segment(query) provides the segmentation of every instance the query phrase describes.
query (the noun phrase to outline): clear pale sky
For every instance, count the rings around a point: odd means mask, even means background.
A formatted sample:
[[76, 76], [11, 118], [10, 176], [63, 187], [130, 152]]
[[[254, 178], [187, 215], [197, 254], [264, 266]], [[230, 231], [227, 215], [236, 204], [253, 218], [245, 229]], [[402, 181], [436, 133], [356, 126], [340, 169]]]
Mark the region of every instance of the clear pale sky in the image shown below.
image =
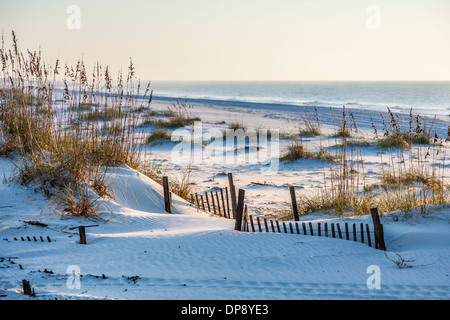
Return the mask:
[[[450, 0], [206, 0], [88, 0], [0, 0], [0, 26], [9, 44], [11, 30], [15, 30], [22, 49], [37, 50], [40, 46], [50, 61], [57, 57], [72, 64], [79, 57], [83, 56], [89, 65], [98, 60], [105, 64], [125, 69], [132, 56], [139, 78], [150, 80], [450, 80]], [[68, 29], [66, 23], [71, 14], [65, 12], [70, 4], [80, 7], [80, 29]], [[372, 4], [379, 8], [379, 29], [368, 28], [367, 21], [375, 16], [367, 11]]]

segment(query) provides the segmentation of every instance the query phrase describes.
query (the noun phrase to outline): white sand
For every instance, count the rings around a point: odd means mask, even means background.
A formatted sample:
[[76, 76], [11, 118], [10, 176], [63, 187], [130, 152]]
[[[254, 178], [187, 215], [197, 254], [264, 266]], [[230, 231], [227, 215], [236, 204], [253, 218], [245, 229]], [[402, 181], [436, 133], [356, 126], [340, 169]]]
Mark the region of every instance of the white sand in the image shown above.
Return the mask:
[[[328, 238], [286, 234], [246, 233], [234, 231], [234, 221], [212, 216], [197, 210], [174, 195], [174, 214], [164, 213], [162, 187], [150, 179], [129, 168], [122, 167], [111, 171], [108, 176], [116, 191], [117, 200], [103, 200], [102, 222], [72, 218], [64, 219], [48, 215], [47, 200], [29, 188], [3, 182], [0, 187], [0, 299], [28, 299], [21, 292], [22, 279], [29, 280], [37, 295], [35, 299], [207, 299], [450, 299], [450, 209], [441, 209], [424, 216], [395, 220], [393, 214], [382, 217], [387, 248], [386, 253], [356, 242]], [[218, 172], [234, 172], [237, 187], [247, 190], [247, 200], [250, 207], [288, 204], [289, 194], [286, 184], [314, 188], [322, 183], [322, 163], [316, 160], [304, 160], [293, 163], [282, 164], [278, 176], [260, 176], [258, 165], [230, 167], [220, 166], [196, 167], [197, 190], [202, 191], [215, 186], [226, 186], [226, 176], [214, 177]], [[212, 124], [223, 120], [228, 121], [250, 117], [237, 109], [216, 110], [212, 107], [201, 106], [195, 111], [206, 122]], [[270, 127], [272, 123], [292, 131], [295, 123], [266, 116], [266, 111], [258, 113], [253, 111], [250, 125]], [[166, 160], [170, 175], [180, 174], [184, 169], [170, 164], [170, 152], [173, 142], [152, 148], [152, 156]], [[361, 222], [371, 224], [370, 216], [339, 219], [329, 216], [311, 215], [301, 219], [334, 222]], [[369, 277], [368, 268], [373, 265], [379, 266], [381, 290], [369, 289], [367, 283]], [[99, 227], [87, 228], [87, 245], [79, 245], [76, 230], [68, 230], [71, 226], [99, 224]], [[376, 151], [369, 148], [366, 155], [367, 170], [377, 171], [380, 167], [380, 159]], [[68, 286], [70, 266], [76, 266], [82, 275], [79, 289]], [[0, 172], [9, 176], [14, 166], [6, 159], [0, 157]], [[20, 237], [49, 236], [53, 242], [20, 241]], [[410, 267], [401, 269], [392, 261], [399, 259], [395, 252], [410, 262], [405, 263]], [[49, 227], [31, 226], [22, 221], [39, 220]], [[265, 182], [275, 186], [248, 186], [252, 182]], [[155, 103], [155, 109], [166, 107]]]

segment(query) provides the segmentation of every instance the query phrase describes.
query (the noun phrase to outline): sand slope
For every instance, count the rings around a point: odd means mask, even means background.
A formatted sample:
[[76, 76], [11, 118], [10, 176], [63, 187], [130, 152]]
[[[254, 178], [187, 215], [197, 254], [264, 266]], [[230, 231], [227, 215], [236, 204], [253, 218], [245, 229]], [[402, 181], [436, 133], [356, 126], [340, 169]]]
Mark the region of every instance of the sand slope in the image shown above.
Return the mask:
[[[344, 240], [284, 234], [242, 233], [233, 230], [235, 221], [206, 215], [174, 196], [174, 214], [165, 213], [162, 199], [162, 188], [152, 180], [129, 168], [121, 167], [108, 173], [116, 191], [117, 201], [104, 201], [105, 212], [101, 215], [110, 221], [88, 221], [71, 218], [62, 220], [45, 214], [46, 200], [31, 190], [10, 184], [0, 184], [0, 261], [0, 299], [27, 299], [21, 293], [21, 279], [29, 279], [39, 299], [201, 299], [450, 299], [449, 261], [450, 229], [448, 212], [437, 213], [431, 217], [394, 221], [388, 217], [384, 219], [388, 256], [395, 260], [394, 250], [406, 259], [416, 261], [410, 263], [411, 268], [400, 269], [381, 252], [362, 244]], [[366, 283], [370, 275], [366, 269], [372, 265], [380, 266], [381, 273], [381, 290], [369, 290]], [[88, 245], [79, 245], [76, 232], [67, 228], [80, 225], [100, 224], [98, 228], [87, 228]], [[68, 287], [67, 282], [71, 278], [67, 268], [74, 265], [78, 267], [82, 276], [80, 289]], [[52, 243], [20, 241], [20, 237], [27, 237], [50, 236]], [[50, 227], [45, 228], [24, 223], [30, 220], [39, 220]], [[6, 169], [10, 166], [7, 160], [0, 159], [1, 168]], [[370, 222], [368, 216], [356, 221]]]

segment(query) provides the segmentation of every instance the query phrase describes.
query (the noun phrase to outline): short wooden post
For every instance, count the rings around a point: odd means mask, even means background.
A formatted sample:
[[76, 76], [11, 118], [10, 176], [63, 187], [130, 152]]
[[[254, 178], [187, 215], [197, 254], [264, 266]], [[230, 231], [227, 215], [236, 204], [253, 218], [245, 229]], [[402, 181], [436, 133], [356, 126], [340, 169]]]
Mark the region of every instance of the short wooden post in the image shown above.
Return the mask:
[[283, 222], [283, 228], [285, 235], [287, 232], [287, 230], [285, 222]]
[[234, 182], [232, 173], [228, 173], [228, 178], [230, 193], [230, 195], [232, 207], [233, 218], [236, 218], [237, 207], [236, 198], [236, 194]]
[[329, 223], [325, 222], [325, 237], [328, 237], [328, 224]]
[[269, 231], [268, 223], [266, 218], [264, 218], [264, 221], [266, 232], [270, 232]]
[[295, 233], [293, 231], [293, 227], [291, 221], [289, 224], [291, 234]]
[[353, 241], [355, 241], [356, 243], [357, 239], [356, 229], [356, 225], [354, 222], [353, 224]]
[[236, 216], [235, 229], [236, 231], [240, 231], [241, 230], [243, 214], [244, 210], [244, 204], [245, 190], [239, 188], [238, 201], [236, 208]]
[[331, 223], [332, 233], [332, 238], [335, 238], [335, 224], [333, 223]]
[[300, 231], [299, 226], [297, 222], [295, 222], [296, 230], [298, 232], [296, 233], [300, 235]]
[[34, 290], [32, 289], [30, 284], [28, 280], [24, 279], [22, 280], [23, 288], [23, 293], [24, 295], [35, 296]]
[[272, 231], [274, 234], [275, 232], [274, 224], [272, 220], [270, 220]]
[[295, 187], [291, 186], [290, 188], [289, 186], [290, 191], [292, 207], [295, 221], [299, 221], [299, 217], [297, 204], [296, 200]]
[[165, 176], [163, 178], [163, 191], [164, 195], [165, 211], [169, 213], [172, 213], [171, 199], [170, 194], [168, 178], [169, 177]]
[[321, 234], [321, 224], [319, 221], [318, 226], [318, 235], [320, 238]]
[[281, 232], [280, 226], [278, 221], [276, 221], [277, 229], [278, 233], [282, 233]]
[[380, 250], [386, 251], [386, 248], [384, 238], [384, 233], [383, 226], [382, 226], [377, 208], [371, 208], [370, 212], [372, 217], [374, 228], [375, 238], [375, 242]]
[[79, 230], [80, 244], [87, 244], [85, 230], [85, 226], [79, 226], [78, 228]]

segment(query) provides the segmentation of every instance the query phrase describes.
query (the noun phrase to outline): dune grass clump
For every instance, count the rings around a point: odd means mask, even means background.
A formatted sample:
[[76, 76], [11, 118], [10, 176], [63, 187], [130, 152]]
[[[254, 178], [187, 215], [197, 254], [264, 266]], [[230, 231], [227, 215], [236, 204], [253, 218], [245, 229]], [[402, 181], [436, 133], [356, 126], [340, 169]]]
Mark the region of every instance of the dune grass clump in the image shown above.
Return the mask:
[[96, 195], [91, 193], [89, 189], [78, 184], [74, 185], [68, 185], [60, 189], [50, 198], [49, 207], [51, 211], [64, 216], [69, 216], [89, 218], [98, 218], [98, 213], [101, 211], [98, 203], [99, 197]]
[[319, 120], [317, 108], [315, 106], [315, 111], [314, 116], [308, 115], [302, 117], [302, 122], [304, 123], [300, 126], [299, 131], [299, 136], [319, 136], [323, 135], [321, 131], [320, 121]]
[[406, 139], [404, 134], [398, 133], [392, 133], [378, 140], [377, 145], [381, 148], [389, 149], [393, 148], [400, 149], [410, 149], [411, 145], [410, 141]]
[[171, 140], [171, 133], [168, 131], [160, 129], [157, 129], [150, 133], [150, 134], [146, 139], [146, 143], [149, 144], [155, 145], [156, 144], [161, 143], [167, 140]]
[[[436, 145], [440, 143], [439, 139], [435, 136], [433, 139], [432, 134], [436, 118], [436, 116], [428, 128], [426, 118], [422, 119], [419, 115], [414, 116], [411, 108], [409, 118], [409, 128], [407, 129], [403, 128], [400, 119], [398, 115], [393, 114], [391, 110], [387, 107], [390, 120], [389, 126], [387, 125], [382, 114], [384, 132], [383, 137], [378, 139], [377, 143], [380, 148], [391, 149], [391, 148], [400, 149], [411, 149], [412, 145], [429, 145], [433, 144]], [[373, 124], [375, 135], [377, 131]]]
[[94, 110], [93, 112], [91, 108], [91, 112], [85, 113], [80, 115], [79, 119], [82, 121], [94, 122], [103, 121], [111, 121], [113, 120], [122, 118], [126, 116], [126, 115], [122, 110], [113, 108], [106, 108], [103, 110]]
[[427, 189], [431, 189], [436, 190], [444, 188], [444, 183], [441, 178], [427, 172], [412, 169], [405, 172], [394, 173], [390, 171], [382, 172], [382, 183], [392, 189], [398, 189], [411, 186], [415, 184], [419, 184]]
[[303, 141], [295, 136], [291, 136], [290, 139], [291, 139], [284, 154], [280, 158], [281, 161], [293, 162], [300, 159], [316, 159], [324, 161], [333, 161], [337, 158], [330, 154], [322, 148], [317, 152], [307, 151], [303, 145]]
[[247, 130], [247, 126], [242, 122], [238, 121], [233, 121], [228, 125], [228, 129], [235, 130], [241, 130], [245, 131]]
[[[147, 119], [143, 123], [143, 125], [152, 125], [158, 128], [175, 129], [194, 125], [194, 122], [202, 120], [198, 117], [194, 117], [191, 113], [191, 109], [193, 109], [193, 106], [178, 102], [167, 108], [167, 112], [161, 112], [153, 111], [147, 114]], [[156, 118], [151, 118], [149, 117], [164, 116], [165, 118], [158, 117]]]
[[170, 186], [172, 191], [173, 192], [182, 198], [186, 200], [191, 201], [190, 197], [192, 193], [194, 182], [194, 177], [190, 168], [187, 168], [187, 169], [183, 171], [181, 178], [177, 179], [174, 180], [170, 182]]
[[[104, 172], [107, 167], [125, 164], [136, 169], [140, 163], [140, 147], [137, 128], [138, 116], [124, 111], [124, 106], [136, 107], [136, 98], [139, 94], [133, 85], [134, 68], [131, 60], [125, 84], [121, 72], [117, 78], [117, 84], [113, 81], [109, 67], [104, 67], [97, 63], [92, 72], [88, 72], [83, 60], [79, 60], [75, 66], [65, 65], [62, 69], [58, 60], [52, 65], [48, 64], [41, 51], [22, 54], [19, 49], [16, 34], [12, 32], [13, 40], [11, 49], [6, 48], [3, 41], [0, 50], [1, 69], [0, 74], [0, 118], [2, 141], [0, 148], [1, 152], [13, 152], [20, 157], [15, 159], [17, 174], [11, 179], [23, 185], [33, 186], [36, 191], [41, 191], [51, 199], [54, 208], [62, 214], [69, 214], [86, 217], [96, 215], [95, 197], [107, 197], [112, 195], [106, 182]], [[56, 96], [57, 83], [63, 83], [63, 100]], [[54, 114], [56, 103], [64, 112]], [[149, 86], [146, 87], [143, 102], [149, 95]], [[126, 93], [123, 88], [132, 88]]]

